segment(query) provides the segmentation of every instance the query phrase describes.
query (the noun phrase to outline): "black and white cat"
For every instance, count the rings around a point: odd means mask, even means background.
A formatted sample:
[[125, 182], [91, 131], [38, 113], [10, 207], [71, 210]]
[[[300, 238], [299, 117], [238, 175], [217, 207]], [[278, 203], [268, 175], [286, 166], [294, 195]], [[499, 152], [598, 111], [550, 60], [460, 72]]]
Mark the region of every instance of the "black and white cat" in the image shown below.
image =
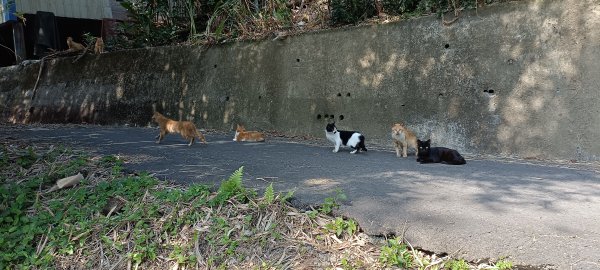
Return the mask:
[[420, 162], [421, 164], [428, 163], [443, 163], [453, 165], [461, 165], [466, 164], [465, 160], [457, 150], [447, 148], [443, 147], [430, 147], [431, 141], [430, 139], [426, 141], [417, 140], [418, 149], [417, 162]]
[[349, 131], [337, 130], [335, 123], [336, 122], [327, 124], [326, 129], [326, 136], [329, 141], [333, 142], [335, 147], [333, 151], [334, 153], [338, 152], [340, 145], [348, 146], [354, 150], [349, 153], [353, 154], [362, 150], [367, 151], [364, 143], [365, 137], [361, 133], [354, 131]]

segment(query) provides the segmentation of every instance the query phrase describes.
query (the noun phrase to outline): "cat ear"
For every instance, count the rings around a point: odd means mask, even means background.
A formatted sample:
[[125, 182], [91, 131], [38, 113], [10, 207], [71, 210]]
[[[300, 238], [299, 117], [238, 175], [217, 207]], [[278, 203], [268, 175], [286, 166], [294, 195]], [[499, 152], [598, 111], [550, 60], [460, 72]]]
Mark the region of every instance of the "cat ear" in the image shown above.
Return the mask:
[[417, 143], [420, 144], [423, 142], [419, 139], [417, 139]]
[[431, 139], [429, 139], [425, 142], [427, 143], [431, 143]]

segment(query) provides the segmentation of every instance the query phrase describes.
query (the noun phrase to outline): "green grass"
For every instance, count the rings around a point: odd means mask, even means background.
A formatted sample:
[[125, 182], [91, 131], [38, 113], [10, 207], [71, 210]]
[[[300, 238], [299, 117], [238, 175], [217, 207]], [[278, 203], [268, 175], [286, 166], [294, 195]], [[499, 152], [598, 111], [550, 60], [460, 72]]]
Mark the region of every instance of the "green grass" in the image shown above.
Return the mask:
[[[0, 162], [3, 178], [0, 188], [0, 269], [25, 268], [56, 268], [56, 258], [67, 256], [90, 256], [97, 252], [98, 246], [89, 246], [92, 236], [99, 235], [103, 250], [109, 256], [125, 252], [135, 269], [144, 262], [156, 260], [160, 250], [167, 249], [171, 250], [169, 257], [183, 265], [194, 264], [196, 259], [189, 245], [170, 243], [183, 228], [189, 227], [206, 216], [193, 210], [202, 207], [219, 206], [231, 199], [244, 200], [248, 193], [241, 185], [242, 168], [233, 173], [231, 177], [223, 182], [215, 196], [209, 199], [210, 187], [195, 184], [185, 189], [161, 186], [158, 180], [144, 173], [136, 176], [120, 175], [122, 162], [112, 156], [104, 157], [94, 164], [88, 157], [80, 155], [66, 160], [56, 161], [56, 157], [67, 154], [67, 150], [58, 150], [42, 155], [37, 155], [31, 146], [9, 158], [5, 149], [2, 153]], [[75, 174], [90, 167], [105, 171], [110, 180], [93, 183], [86, 179], [76, 187], [49, 193], [42, 192], [58, 179]], [[236, 242], [228, 237], [229, 225], [218, 217], [213, 217], [217, 226], [212, 226], [207, 239], [225, 247], [229, 255], [235, 250]], [[53, 165], [46, 167], [43, 173], [16, 181], [6, 175], [15, 175], [19, 168], [29, 169], [37, 163]], [[122, 202], [120, 210], [107, 215], [111, 201]], [[275, 197], [270, 197], [268, 201], [273, 202]], [[85, 268], [91, 265], [80, 265]]]
[[508, 270], [513, 269], [513, 263], [505, 259], [502, 259], [498, 261], [494, 264], [495, 269], [502, 270]]
[[328, 197], [324, 199], [324, 203], [320, 205], [317, 209], [318, 210], [313, 210], [307, 211], [307, 213], [310, 217], [315, 218], [319, 213], [327, 215], [331, 215], [333, 211], [334, 210], [338, 209], [340, 206], [340, 202], [348, 199], [347, 198], [346, 196], [341, 190], [337, 189], [334, 196]]
[[413, 266], [414, 259], [412, 254], [407, 245], [402, 242], [402, 239], [397, 238], [393, 239], [389, 239], [387, 242], [387, 245], [383, 246], [381, 249], [379, 260], [382, 264], [389, 266], [396, 266], [402, 268], [409, 268]]
[[450, 270], [466, 270], [470, 269], [469, 265], [465, 260], [461, 259], [456, 259], [450, 261], [445, 264], [445, 267]]
[[336, 217], [334, 221], [331, 222], [326, 224], [325, 227], [328, 231], [333, 233], [338, 237], [340, 237], [344, 235], [350, 236], [354, 235], [357, 231], [358, 229], [358, 225], [354, 220], [350, 219], [345, 220], [341, 217]]

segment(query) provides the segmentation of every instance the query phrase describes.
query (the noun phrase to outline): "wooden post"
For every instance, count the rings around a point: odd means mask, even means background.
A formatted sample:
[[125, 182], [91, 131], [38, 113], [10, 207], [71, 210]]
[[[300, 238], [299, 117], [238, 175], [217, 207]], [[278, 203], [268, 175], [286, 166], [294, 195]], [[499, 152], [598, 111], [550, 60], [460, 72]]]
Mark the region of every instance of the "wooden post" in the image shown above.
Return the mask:
[[24, 29], [22, 23], [18, 21], [13, 21], [12, 24], [14, 47], [14, 48], [16, 64], [18, 64], [25, 60], [27, 57], [26, 53], [25, 40]]

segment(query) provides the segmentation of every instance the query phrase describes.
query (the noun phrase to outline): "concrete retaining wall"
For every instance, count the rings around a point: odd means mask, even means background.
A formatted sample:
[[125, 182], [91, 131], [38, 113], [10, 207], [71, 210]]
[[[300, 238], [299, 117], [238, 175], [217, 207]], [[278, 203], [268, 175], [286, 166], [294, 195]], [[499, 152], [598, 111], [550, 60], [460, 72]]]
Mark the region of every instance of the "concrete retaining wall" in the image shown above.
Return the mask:
[[31, 98], [40, 63], [0, 69], [0, 107], [3, 119], [16, 122], [22, 121], [28, 109], [33, 106], [30, 120], [46, 122], [80, 122], [110, 124], [128, 123], [146, 126], [154, 108], [174, 118], [194, 120], [200, 127], [229, 130], [240, 121], [250, 129], [275, 130], [292, 135], [308, 134], [324, 138], [325, 117], [334, 115], [339, 128], [361, 130], [369, 141], [388, 144], [391, 124], [398, 121], [406, 122], [422, 138], [432, 138], [434, 144], [456, 148], [465, 153], [557, 159], [600, 160], [600, 4], [597, 0], [566, 0], [562, 1], [522, 1], [481, 8], [476, 12], [465, 12], [457, 22], [449, 26], [442, 26], [438, 17], [428, 17], [389, 24], [346, 28], [260, 42], [242, 42], [217, 46], [206, 50], [196, 47], [166, 47], [117, 52], [87, 57], [72, 65], [71, 59], [54, 60], [47, 63], [33, 102]]

